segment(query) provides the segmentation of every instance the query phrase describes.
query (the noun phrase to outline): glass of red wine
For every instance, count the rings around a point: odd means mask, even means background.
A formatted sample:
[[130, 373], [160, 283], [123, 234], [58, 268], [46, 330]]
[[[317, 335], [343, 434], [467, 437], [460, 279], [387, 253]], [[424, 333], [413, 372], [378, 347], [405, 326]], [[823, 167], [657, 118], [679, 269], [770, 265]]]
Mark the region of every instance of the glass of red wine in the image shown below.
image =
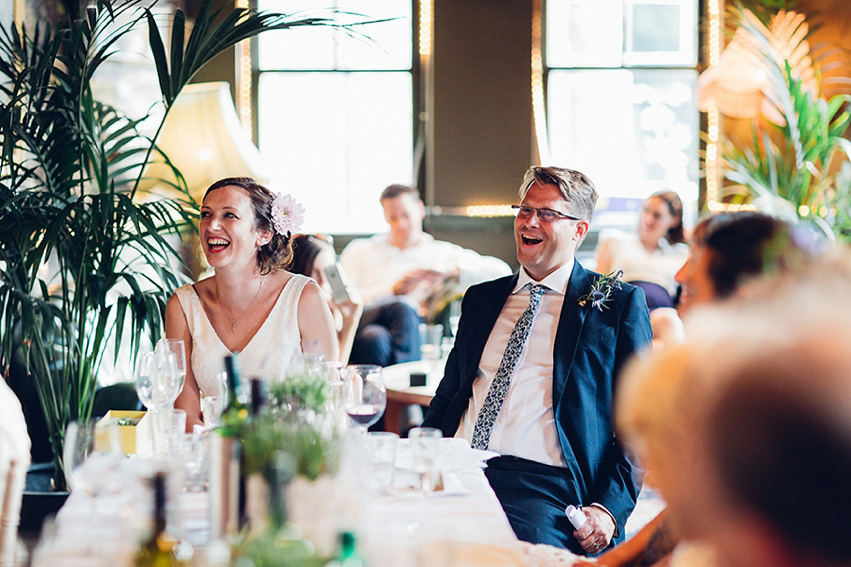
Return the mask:
[[382, 373], [382, 367], [375, 365], [350, 365], [345, 368], [344, 375], [344, 410], [350, 418], [365, 434], [369, 426], [375, 424], [383, 415], [386, 405], [387, 396]]

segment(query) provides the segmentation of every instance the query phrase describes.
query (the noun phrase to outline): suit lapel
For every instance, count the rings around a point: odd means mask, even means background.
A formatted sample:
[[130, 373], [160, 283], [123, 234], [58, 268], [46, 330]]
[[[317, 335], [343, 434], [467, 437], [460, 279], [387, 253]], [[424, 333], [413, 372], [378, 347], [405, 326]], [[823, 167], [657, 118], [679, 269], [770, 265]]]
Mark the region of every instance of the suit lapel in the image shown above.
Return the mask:
[[579, 307], [578, 302], [580, 298], [587, 293], [591, 286], [592, 280], [590, 273], [581, 266], [578, 261], [574, 261], [574, 265], [567, 288], [561, 312], [554, 346], [553, 359], [553, 405], [558, 404], [561, 398], [571, 370], [587, 314], [589, 309]]

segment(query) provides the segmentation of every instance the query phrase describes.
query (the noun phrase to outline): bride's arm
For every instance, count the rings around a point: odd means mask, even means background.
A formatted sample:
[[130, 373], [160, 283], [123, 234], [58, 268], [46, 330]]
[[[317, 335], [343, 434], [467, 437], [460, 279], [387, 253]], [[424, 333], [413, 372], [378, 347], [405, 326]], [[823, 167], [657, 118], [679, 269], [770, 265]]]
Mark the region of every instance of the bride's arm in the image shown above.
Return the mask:
[[188, 432], [193, 431], [194, 424], [201, 424], [200, 392], [192, 370], [191, 355], [193, 346], [185, 315], [176, 295], [172, 295], [167, 304], [165, 320], [166, 338], [182, 339], [186, 348], [186, 374], [184, 386], [174, 404], [175, 408], [186, 410], [187, 416], [186, 428]]
[[326, 361], [340, 361], [340, 351], [337, 333], [331, 312], [316, 282], [311, 281], [306, 284], [299, 300], [298, 311], [298, 325], [301, 336], [301, 342], [302, 352], [323, 355]]

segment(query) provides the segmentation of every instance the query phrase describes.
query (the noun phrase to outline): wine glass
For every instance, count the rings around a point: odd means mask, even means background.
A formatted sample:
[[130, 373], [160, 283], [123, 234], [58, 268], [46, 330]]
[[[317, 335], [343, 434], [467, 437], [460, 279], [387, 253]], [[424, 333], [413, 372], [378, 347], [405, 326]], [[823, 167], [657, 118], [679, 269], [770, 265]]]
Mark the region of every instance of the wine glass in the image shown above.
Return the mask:
[[85, 492], [94, 496], [109, 485], [109, 476], [117, 465], [121, 450], [121, 441], [117, 427], [111, 424], [99, 425], [93, 420], [70, 422], [66, 429], [63, 447], [63, 465], [68, 486], [72, 490]]
[[163, 338], [158, 341], [156, 347], [156, 351], [164, 351], [173, 353], [175, 357], [175, 362], [176, 368], [179, 378], [179, 391], [182, 391], [185, 381], [187, 363], [186, 358], [185, 342], [181, 339], [173, 339]]
[[136, 380], [136, 389], [139, 400], [150, 410], [152, 421], [152, 443], [155, 456], [160, 456], [166, 451], [164, 440], [170, 425], [171, 418], [168, 409], [172, 408], [181, 388], [181, 376], [178, 370], [176, 355], [167, 348], [159, 348], [154, 351], [141, 354], [137, 363]]
[[173, 404], [179, 394], [182, 381], [185, 377], [185, 369], [183, 376], [179, 373], [176, 356], [171, 352], [163, 348], [152, 352], [141, 353], [137, 362], [136, 381], [136, 390], [140, 400], [147, 408], [153, 411], [166, 409]]
[[376, 423], [383, 414], [386, 406], [386, 390], [383, 379], [382, 368], [376, 365], [350, 365], [345, 368], [344, 379], [344, 410], [354, 423], [361, 429], [364, 436], [368, 427]]

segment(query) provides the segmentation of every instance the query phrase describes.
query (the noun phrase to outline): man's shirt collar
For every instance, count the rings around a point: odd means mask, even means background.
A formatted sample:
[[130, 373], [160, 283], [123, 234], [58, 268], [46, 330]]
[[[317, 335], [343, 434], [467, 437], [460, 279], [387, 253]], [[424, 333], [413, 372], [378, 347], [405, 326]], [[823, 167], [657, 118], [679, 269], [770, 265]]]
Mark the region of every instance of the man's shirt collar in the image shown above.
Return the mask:
[[571, 260], [544, 278], [540, 281], [535, 281], [526, 271], [521, 265], [517, 283], [513, 289], [512, 294], [516, 293], [529, 283], [544, 285], [551, 290], [558, 293], [564, 294], [565, 292], [574, 266], [575, 258], [571, 258]]

